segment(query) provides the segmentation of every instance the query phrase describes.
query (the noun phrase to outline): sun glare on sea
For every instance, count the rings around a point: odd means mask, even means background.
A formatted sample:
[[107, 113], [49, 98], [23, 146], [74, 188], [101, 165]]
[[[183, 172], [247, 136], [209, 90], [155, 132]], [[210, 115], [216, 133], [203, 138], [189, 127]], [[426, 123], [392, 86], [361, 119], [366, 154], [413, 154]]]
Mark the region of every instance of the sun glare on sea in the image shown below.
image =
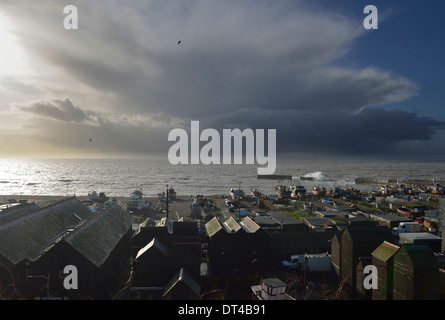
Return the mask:
[[0, 76], [12, 76], [17, 75], [21, 71], [24, 66], [25, 62], [25, 54], [24, 50], [20, 46], [20, 39], [15, 36], [12, 32], [12, 26], [8, 17], [1, 13], [0, 14]]

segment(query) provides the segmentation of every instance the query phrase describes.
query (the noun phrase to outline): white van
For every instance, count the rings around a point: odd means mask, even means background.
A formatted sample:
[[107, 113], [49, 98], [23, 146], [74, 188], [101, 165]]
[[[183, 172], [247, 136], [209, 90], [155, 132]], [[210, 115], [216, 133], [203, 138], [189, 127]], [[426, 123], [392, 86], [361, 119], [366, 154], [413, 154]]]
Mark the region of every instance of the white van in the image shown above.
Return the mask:
[[417, 222], [400, 222], [398, 227], [394, 227], [392, 230], [392, 235], [396, 236], [400, 234], [401, 233], [406, 233], [419, 232], [421, 231], [420, 224]]

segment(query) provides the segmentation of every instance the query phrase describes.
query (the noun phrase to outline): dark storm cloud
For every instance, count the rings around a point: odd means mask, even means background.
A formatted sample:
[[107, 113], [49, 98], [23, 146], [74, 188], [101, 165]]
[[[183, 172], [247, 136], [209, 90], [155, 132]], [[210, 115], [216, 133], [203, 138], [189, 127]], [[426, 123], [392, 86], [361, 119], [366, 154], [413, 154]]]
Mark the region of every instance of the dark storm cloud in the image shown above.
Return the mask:
[[66, 122], [83, 122], [88, 120], [89, 118], [84, 111], [82, 111], [79, 107], [75, 107], [70, 100], [67, 98], [63, 100], [56, 99], [49, 101], [36, 101], [21, 105], [17, 104], [16, 107], [23, 111], [35, 114], [36, 115], [50, 118]]
[[[397, 144], [432, 138], [436, 129], [444, 123], [401, 110], [388, 111], [379, 107], [405, 101], [419, 94], [420, 86], [414, 81], [375, 67], [349, 67], [335, 65], [338, 58], [345, 59], [357, 40], [363, 36], [362, 15], [355, 19], [333, 11], [313, 10], [307, 2], [295, 1], [266, 2], [260, 1], [152, 1], [96, 1], [76, 1], [80, 14], [79, 30], [69, 32], [62, 28], [61, 3], [47, 0], [41, 7], [26, 1], [9, 2], [9, 11], [27, 22], [17, 25], [17, 32], [25, 39], [24, 46], [34, 55], [34, 59], [59, 71], [57, 75], [67, 83], [66, 90], [74, 90], [71, 83], [80, 88], [77, 96], [86, 97], [81, 106], [69, 93], [70, 99], [58, 100], [51, 96], [37, 102], [17, 103], [18, 108], [23, 112], [37, 116], [41, 139], [57, 145], [79, 149], [94, 147], [84, 142], [90, 137], [102, 142], [93, 148], [119, 152], [166, 152], [168, 131], [177, 127], [189, 128], [190, 120], [201, 120], [201, 128], [277, 128], [278, 151], [303, 151], [320, 150], [332, 152], [385, 152]], [[55, 92], [53, 83], [47, 83], [48, 91]], [[29, 9], [24, 12], [19, 10], [24, 6]]]
[[352, 154], [392, 152], [393, 148], [400, 143], [405, 143], [411, 141], [427, 141], [433, 138], [436, 131], [441, 128], [445, 128], [445, 122], [438, 121], [433, 119], [419, 116], [415, 113], [396, 110], [389, 111], [379, 108], [366, 108], [360, 112], [353, 114], [335, 111], [304, 111], [288, 109], [277, 112], [269, 110], [249, 109], [244, 109], [222, 116], [218, 116], [208, 120], [205, 125], [222, 129], [231, 124], [240, 128], [264, 128], [277, 129], [277, 150], [283, 152], [299, 152], [322, 151], [333, 153], [341, 153]]

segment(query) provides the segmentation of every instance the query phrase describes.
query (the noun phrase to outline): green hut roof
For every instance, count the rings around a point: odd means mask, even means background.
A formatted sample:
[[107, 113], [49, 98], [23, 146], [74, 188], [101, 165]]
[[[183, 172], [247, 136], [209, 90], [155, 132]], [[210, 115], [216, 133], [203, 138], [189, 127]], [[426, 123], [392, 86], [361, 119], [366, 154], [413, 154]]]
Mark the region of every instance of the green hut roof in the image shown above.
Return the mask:
[[93, 216], [93, 213], [75, 197], [72, 197], [32, 212], [19, 218], [0, 225], [0, 255], [13, 264], [17, 264], [26, 259], [30, 261], [34, 261], [44, 252], [55, 243], [60, 241], [61, 237], [71, 229], [77, 227]]
[[64, 238], [67, 243], [69, 244], [97, 267], [100, 267], [105, 261], [121, 239], [128, 231], [132, 224], [132, 218], [130, 214], [125, 213], [121, 207], [114, 205], [103, 210]]

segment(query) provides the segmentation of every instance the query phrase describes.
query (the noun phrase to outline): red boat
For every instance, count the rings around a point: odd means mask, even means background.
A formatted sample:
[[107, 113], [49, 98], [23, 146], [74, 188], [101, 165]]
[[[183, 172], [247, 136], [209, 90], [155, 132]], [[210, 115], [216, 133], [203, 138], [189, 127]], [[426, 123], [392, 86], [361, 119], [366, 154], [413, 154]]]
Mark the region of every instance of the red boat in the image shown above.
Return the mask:
[[412, 213], [409, 209], [405, 207], [400, 207], [402, 208], [398, 208], [397, 211], [400, 214], [410, 216], [412, 215]]

